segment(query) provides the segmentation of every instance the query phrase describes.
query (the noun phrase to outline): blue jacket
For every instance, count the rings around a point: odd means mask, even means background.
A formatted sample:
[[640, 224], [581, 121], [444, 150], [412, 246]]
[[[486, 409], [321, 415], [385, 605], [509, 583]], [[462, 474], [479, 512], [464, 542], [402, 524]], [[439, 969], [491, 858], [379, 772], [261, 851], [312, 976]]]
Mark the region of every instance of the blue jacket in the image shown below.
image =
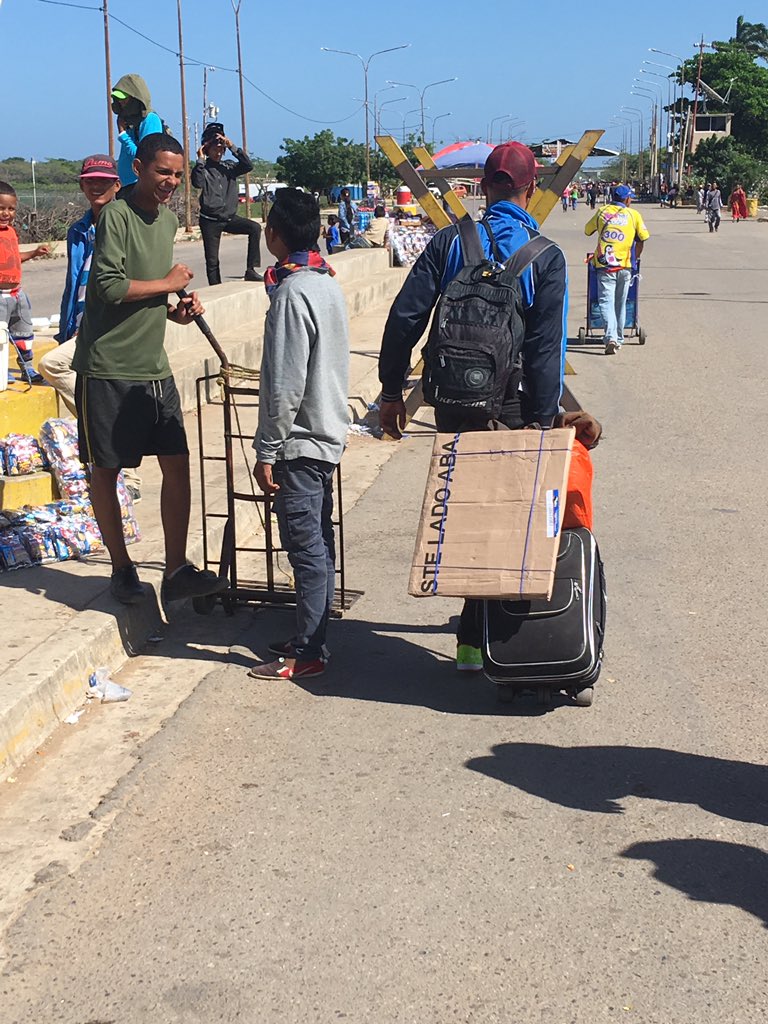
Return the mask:
[[76, 334], [80, 317], [84, 308], [84, 301], [78, 301], [79, 292], [83, 282], [85, 265], [88, 258], [93, 253], [95, 240], [95, 226], [90, 208], [82, 218], [70, 226], [67, 235], [67, 274], [65, 287], [61, 302], [59, 332], [55, 337], [58, 342], [62, 343], [70, 339]]
[[[554, 246], [541, 253], [521, 275], [521, 284], [526, 312], [523, 350], [523, 387], [530, 399], [531, 421], [547, 427], [558, 413], [563, 384], [567, 338], [567, 265], [562, 249]], [[379, 362], [379, 375], [384, 400], [399, 400], [410, 363], [412, 350], [426, 330], [433, 309], [441, 293], [463, 267], [463, 257], [457, 227], [452, 225], [437, 232], [414, 265], [390, 311], [385, 328]], [[501, 201], [489, 207], [487, 214], [500, 256], [506, 260], [538, 231], [538, 224], [524, 209], [511, 202]], [[478, 223], [477, 228], [485, 254], [491, 257], [491, 244], [487, 231]]]
[[135, 158], [138, 144], [146, 135], [163, 132], [163, 125], [160, 117], [155, 112], [149, 112], [139, 125], [138, 131], [131, 129], [119, 133], [118, 138], [121, 144], [121, 148], [117, 163], [120, 180], [123, 187], [137, 182], [137, 177], [133, 170], [132, 164]]

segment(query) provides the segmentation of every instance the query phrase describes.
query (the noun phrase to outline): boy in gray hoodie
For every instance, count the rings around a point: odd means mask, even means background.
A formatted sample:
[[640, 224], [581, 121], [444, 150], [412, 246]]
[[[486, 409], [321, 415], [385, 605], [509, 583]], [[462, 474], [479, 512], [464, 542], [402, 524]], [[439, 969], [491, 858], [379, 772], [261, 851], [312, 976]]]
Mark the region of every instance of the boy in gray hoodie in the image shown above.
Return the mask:
[[265, 283], [271, 302], [266, 321], [260, 382], [259, 417], [254, 446], [258, 457], [254, 472], [260, 490], [273, 497], [281, 541], [293, 569], [297, 603], [295, 637], [270, 644], [269, 650], [277, 659], [253, 667], [248, 675], [256, 679], [308, 679], [323, 674], [327, 657], [324, 641], [335, 589], [335, 551], [333, 527], [333, 476], [344, 450], [348, 426], [348, 385], [349, 347], [347, 313], [343, 294], [331, 267], [319, 254], [320, 214], [317, 199], [297, 189], [279, 189], [267, 220], [264, 240], [278, 263], [266, 272]]

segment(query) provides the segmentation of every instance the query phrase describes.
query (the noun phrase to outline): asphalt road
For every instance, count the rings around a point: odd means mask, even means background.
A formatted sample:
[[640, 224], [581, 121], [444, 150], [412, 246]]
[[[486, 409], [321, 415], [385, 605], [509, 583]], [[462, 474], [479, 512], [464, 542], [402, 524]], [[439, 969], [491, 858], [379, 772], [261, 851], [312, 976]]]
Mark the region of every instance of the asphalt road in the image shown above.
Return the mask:
[[[768, 904], [765, 589], [765, 455], [756, 412], [766, 407], [765, 322], [768, 226], [727, 223], [712, 237], [693, 212], [650, 210], [640, 315], [650, 340], [608, 359], [594, 344], [572, 352], [574, 391], [605, 422], [605, 440], [596, 453], [596, 525], [610, 581], [607, 657], [592, 709], [499, 705], [488, 682], [457, 678], [450, 663], [455, 601], [406, 597], [407, 575], [430, 441], [427, 427], [416, 429], [347, 520], [348, 578], [365, 593], [329, 638], [334, 654], [328, 674], [310, 687], [250, 684], [237, 660], [214, 670], [143, 750], [140, 763], [108, 801], [118, 811], [96, 854], [70, 875], [46, 873], [5, 938], [8, 957], [0, 982], [4, 1021], [133, 1024], [176, 1022], [463, 1024], [751, 1024], [765, 1017]], [[571, 335], [583, 311], [584, 213], [556, 210], [546, 228], [567, 249], [572, 276]], [[251, 638], [255, 649], [291, 630], [287, 612], [257, 615]]]

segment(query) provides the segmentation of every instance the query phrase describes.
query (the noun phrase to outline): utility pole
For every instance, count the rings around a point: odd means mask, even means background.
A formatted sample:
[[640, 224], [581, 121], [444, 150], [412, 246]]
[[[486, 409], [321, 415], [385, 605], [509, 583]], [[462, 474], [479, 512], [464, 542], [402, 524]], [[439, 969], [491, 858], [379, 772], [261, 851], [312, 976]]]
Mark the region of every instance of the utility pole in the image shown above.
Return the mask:
[[[242, 148], [248, 157], [249, 153], [247, 140], [246, 117], [244, 88], [240, 28], [240, 9], [242, 0], [231, 0], [233, 10], [235, 18], [236, 30], [237, 60], [239, 84], [241, 120]], [[245, 186], [245, 216], [250, 219], [251, 209], [250, 180], [247, 173], [244, 180]]]
[[177, 0], [178, 35], [179, 41], [179, 54], [182, 126], [184, 158], [184, 185], [185, 207], [185, 232], [190, 234], [192, 230], [191, 221], [191, 192], [189, 138], [189, 131], [187, 117], [186, 98], [185, 75], [183, 49], [182, 14], [181, 0]]
[[693, 122], [692, 126], [691, 147], [691, 152], [693, 152], [693, 136], [696, 131], [697, 115], [700, 89], [703, 55], [705, 45], [703, 34], [699, 43], [699, 54], [697, 76], [694, 99]]
[[205, 129], [208, 117], [208, 72], [217, 70], [211, 66], [204, 66], [203, 75], [203, 109], [202, 128]]
[[108, 0], [103, 0], [103, 4], [102, 8], [103, 14], [106, 86], [107, 115], [108, 119], [108, 150], [110, 157], [114, 158], [114, 119], [111, 104], [111, 59], [108, 4]]

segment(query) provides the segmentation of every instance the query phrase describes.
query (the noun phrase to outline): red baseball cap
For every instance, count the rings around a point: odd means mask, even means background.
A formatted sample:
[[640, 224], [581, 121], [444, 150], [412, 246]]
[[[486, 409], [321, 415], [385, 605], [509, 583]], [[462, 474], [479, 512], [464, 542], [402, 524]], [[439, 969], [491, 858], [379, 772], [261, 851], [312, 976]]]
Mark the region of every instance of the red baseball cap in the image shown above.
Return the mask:
[[521, 189], [529, 185], [535, 178], [538, 165], [532, 152], [527, 146], [515, 141], [511, 141], [495, 147], [485, 162], [483, 183], [490, 184], [496, 174], [502, 173], [506, 175], [516, 189]]
[[115, 160], [104, 154], [96, 154], [88, 157], [83, 161], [79, 178], [106, 178], [119, 181], [119, 177]]

